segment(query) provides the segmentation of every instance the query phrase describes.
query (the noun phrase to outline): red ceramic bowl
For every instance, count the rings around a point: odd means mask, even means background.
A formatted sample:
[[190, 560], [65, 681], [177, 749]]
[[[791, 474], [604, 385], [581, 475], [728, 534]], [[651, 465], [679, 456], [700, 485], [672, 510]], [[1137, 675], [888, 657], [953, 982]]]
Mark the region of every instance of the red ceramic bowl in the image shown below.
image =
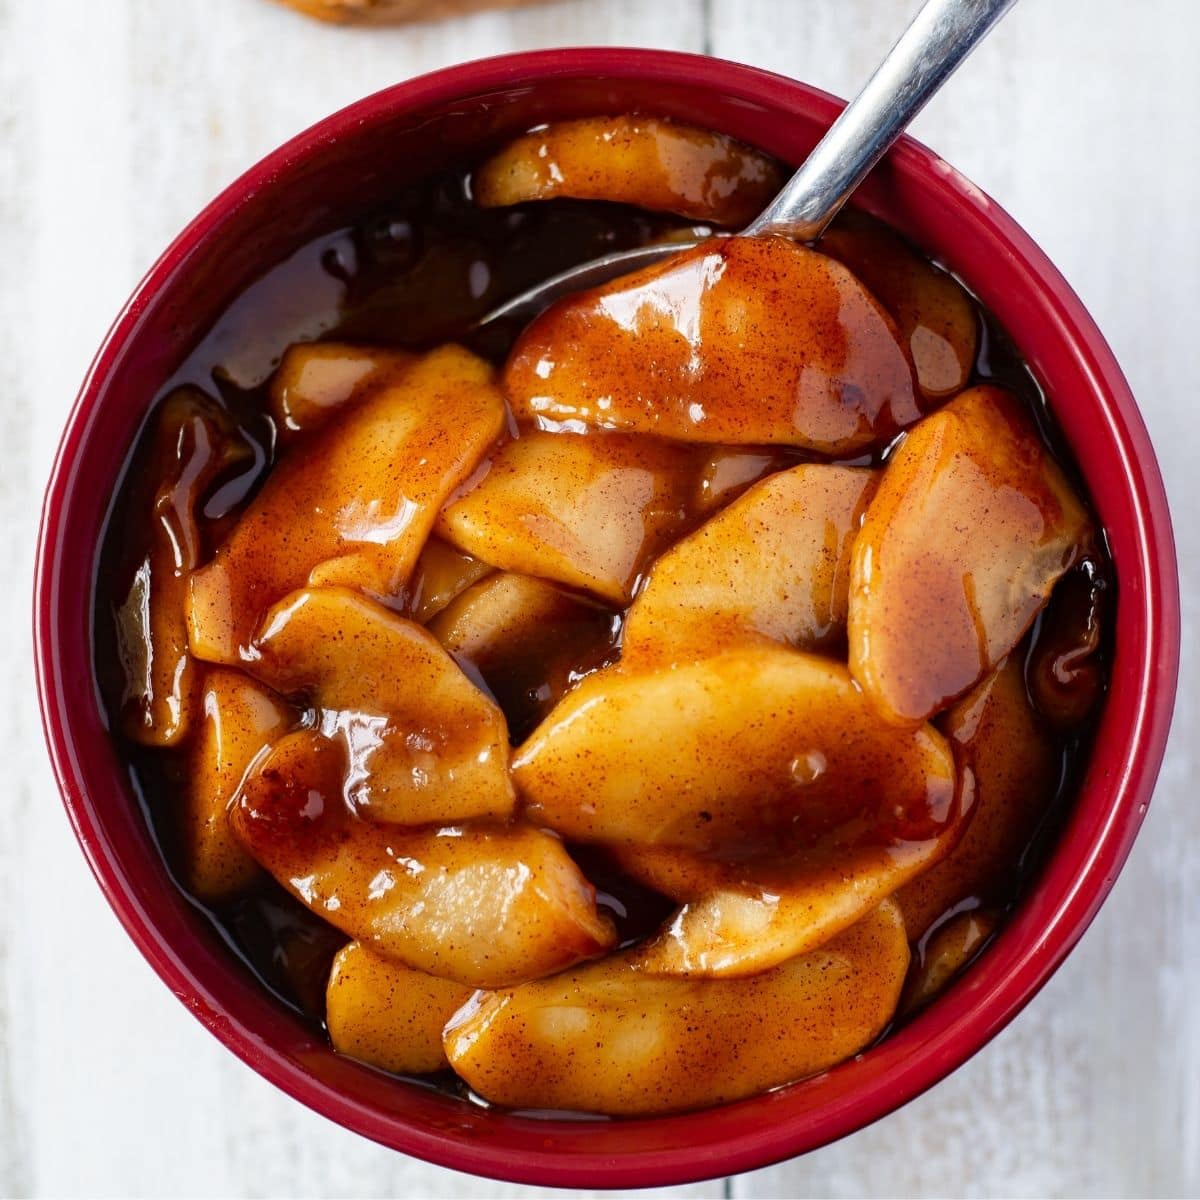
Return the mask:
[[432, 168], [474, 159], [497, 139], [550, 118], [635, 110], [664, 114], [741, 137], [793, 163], [801, 160], [839, 110], [839, 102], [809, 87], [762, 71], [696, 56], [630, 50], [566, 50], [507, 56], [440, 71], [369, 97], [301, 134], [230, 186], [174, 242], [140, 285], [97, 355], [66, 429], [45, 501], [37, 564], [35, 616], [37, 671], [46, 735], [69, 817], [101, 887], [129, 934], [167, 985], [235, 1053], [290, 1094], [345, 1126], [399, 1150], [458, 1169], [531, 1184], [657, 1186], [741, 1171], [813, 1149], [883, 1116], [939, 1080], [992, 1038], [1042, 986], [1081, 936], [1114, 882], [1143, 818], [1164, 748], [1176, 684], [1179, 637], [1178, 583], [1166, 498], [1146, 431], [1119, 366], [1078, 299], [1028, 236], [984, 194], [918, 143], [903, 140], [863, 187], [857, 199], [958, 273], [1007, 328], [1051, 400], [1107, 531], [1119, 584], [1111, 687], [1087, 775], [1053, 856], [1009, 925], [965, 978], [918, 1019], [853, 1062], [785, 1089], [707, 1112], [624, 1122], [537, 1120], [481, 1109], [395, 1081], [333, 1054], [322, 1039], [262, 990], [168, 878], [106, 727], [93, 681], [92, 581], [105, 511], [150, 398], [224, 306], [255, 276], [322, 230], [345, 224], [407, 180]]

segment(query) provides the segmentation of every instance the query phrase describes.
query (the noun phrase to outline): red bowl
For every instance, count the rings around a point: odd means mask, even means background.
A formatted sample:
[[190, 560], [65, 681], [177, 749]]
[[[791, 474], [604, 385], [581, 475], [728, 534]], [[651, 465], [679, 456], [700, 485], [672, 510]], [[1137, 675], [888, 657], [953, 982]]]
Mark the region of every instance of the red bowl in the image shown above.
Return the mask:
[[254, 277], [318, 233], [346, 223], [418, 174], [475, 157], [496, 139], [550, 118], [635, 110], [659, 113], [733, 134], [792, 162], [800, 162], [841, 108], [838, 101], [803, 84], [747, 67], [692, 55], [631, 50], [564, 50], [506, 56], [444, 70], [378, 93], [328, 118], [269, 156], [226, 190], [177, 238], [140, 285], [96, 355], [64, 434], [43, 508], [34, 599], [37, 673], [46, 737], [69, 817], [107, 900], [155, 971], [208, 1028], [247, 1063], [296, 1098], [345, 1126], [391, 1147], [456, 1169], [526, 1183], [595, 1187], [664, 1185], [746, 1170], [819, 1147], [886, 1114], [941, 1079], [994, 1036], [1038, 991], [1082, 935], [1111, 887], [1143, 819], [1163, 753], [1175, 694], [1179, 646], [1178, 579], [1166, 498], [1146, 430], [1117, 362], [1079, 300], [1031, 239], [981, 191], [916, 141], [902, 140], [862, 188], [857, 199], [959, 274], [1008, 330], [1051, 401], [1107, 531], [1119, 585], [1111, 685], [1085, 779], [1051, 859], [997, 941], [961, 981], [920, 1017], [875, 1048], [821, 1076], [739, 1103], [687, 1115], [616, 1122], [544, 1121], [487, 1110], [392, 1080], [342, 1057], [258, 984], [169, 878], [108, 731], [93, 680], [92, 596], [102, 525], [148, 401], [222, 309]]

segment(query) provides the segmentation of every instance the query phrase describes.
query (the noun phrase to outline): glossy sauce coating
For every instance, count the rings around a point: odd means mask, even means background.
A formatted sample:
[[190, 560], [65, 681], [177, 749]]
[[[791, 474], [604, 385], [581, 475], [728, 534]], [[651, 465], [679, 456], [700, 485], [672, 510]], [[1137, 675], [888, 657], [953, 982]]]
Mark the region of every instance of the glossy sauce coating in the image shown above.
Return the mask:
[[953, 278], [913, 251], [901, 238], [879, 222], [849, 210], [821, 239], [820, 250], [846, 265], [884, 305], [895, 320], [900, 339], [912, 359], [920, 388], [926, 399], [949, 397], [967, 386], [976, 359], [980, 319], [967, 293]]
[[516, 139], [473, 172], [473, 195], [483, 207], [504, 206], [559, 196], [624, 203], [733, 227], [747, 224], [777, 192], [785, 179], [777, 163], [730, 137], [643, 115], [564, 120]]
[[896, 896], [913, 940], [919, 939], [942, 914], [974, 896], [993, 902], [1009, 890], [1022, 851], [1045, 816], [1059, 785], [1060, 762], [1054, 742], [1043, 720], [1028, 701], [1021, 655], [1014, 654], [983, 682], [941, 717], [938, 723], [951, 744], [960, 772], [973, 780], [977, 808], [960, 841], [942, 861], [901, 888]]
[[292, 594], [269, 612], [254, 645], [253, 673], [279, 691], [303, 694], [316, 709], [316, 720], [323, 733], [341, 742], [348, 758], [343, 794], [355, 810], [376, 820], [410, 825], [445, 824], [482, 817], [506, 818], [513, 810], [514, 795], [508, 772], [508, 737], [504, 714], [464, 674], [429, 632], [357, 592], [343, 588], [314, 588]]
[[344, 802], [345, 755], [339, 745], [314, 731], [301, 731], [281, 739], [247, 779], [229, 816], [235, 832], [258, 861], [295, 896], [330, 923], [384, 957], [467, 986], [503, 986], [543, 975], [603, 952], [616, 941], [610, 923], [596, 911], [594, 890], [554, 838], [531, 828], [501, 826], [404, 828], [357, 819]]
[[299, 723], [300, 713], [275, 693], [234, 671], [210, 667], [205, 673], [201, 705], [203, 717], [186, 750], [181, 784], [184, 872], [189, 889], [202, 900], [215, 902], [237, 893], [252, 882], [261, 870], [236, 838], [226, 818], [227, 809], [248, 771], [279, 737]]
[[268, 394], [269, 409], [280, 441], [285, 443], [303, 434], [318, 429], [339, 412], [367, 393], [397, 379], [412, 362], [412, 356], [402, 352], [367, 349], [337, 342], [299, 343], [288, 348], [271, 382]]
[[669, 847], [615, 846], [611, 852], [624, 871], [646, 885], [684, 904], [641, 949], [637, 962], [654, 973], [725, 978], [752, 975], [825, 944], [830, 937], [852, 926], [880, 903], [945, 856], [971, 821], [975, 795], [969, 782], [959, 799], [956, 816], [934, 835], [880, 845], [852, 823], [822, 840], [821, 845], [784, 855], [736, 859], [702, 856]]
[[453, 657], [478, 674], [507, 715], [512, 741], [521, 742], [579, 679], [614, 658], [617, 621], [613, 611], [537, 578], [499, 571], [463, 593], [430, 624], [430, 631]]
[[915, 963], [901, 999], [900, 1010], [905, 1015], [915, 1012], [936, 998], [969, 964], [996, 932], [999, 922], [995, 913], [987, 910], [973, 909], [952, 917], [938, 928], [922, 945], [919, 960]]
[[205, 554], [197, 513], [206, 491], [231, 464], [252, 454], [225, 412], [209, 398], [192, 389], [181, 389], [170, 396], [159, 410], [147, 474], [154, 491], [142, 501], [148, 526], [142, 534], [149, 539], [145, 555], [133, 574], [127, 594], [116, 611], [116, 634], [126, 682], [121, 702], [122, 727], [129, 737], [150, 745], [175, 745], [187, 735], [203, 674], [189, 652], [184, 606], [190, 572], [200, 564]]
[[420, 624], [428, 624], [460, 595], [478, 581], [494, 571], [492, 566], [461, 551], [436, 536], [431, 536], [426, 543], [404, 590], [403, 611]]
[[696, 512], [706, 516], [711, 515], [743, 493], [750, 486], [768, 475], [795, 465], [801, 460], [798, 454], [785, 448], [720, 447], [714, 449], [702, 466], [695, 504]]
[[504, 385], [518, 420], [581, 421], [604, 428], [652, 434], [685, 442], [788, 445], [843, 457], [883, 443], [919, 418], [912, 365], [899, 343], [895, 325], [878, 301], [838, 262], [782, 238], [734, 238], [710, 242], [608, 284], [559, 300], [521, 333], [504, 370]]
[[914, 429], [893, 455], [855, 543], [849, 609], [850, 663], [853, 674], [884, 718], [901, 722], [923, 721], [979, 681], [1017, 644], [1047, 600], [1054, 583], [1080, 558], [1089, 533], [1089, 518], [1059, 469], [1046, 452], [1035, 425], [1010, 393], [993, 386], [965, 391]]
[[1108, 611], [1112, 604], [1111, 587], [1102, 564], [1094, 554], [1060, 581], [1042, 615], [1026, 667], [1026, 679], [1032, 704], [1056, 732], [1069, 734], [1085, 724], [1094, 713], [1102, 697], [1106, 683], [1105, 654]]
[[212, 561], [191, 576], [188, 604], [189, 639], [193, 652], [210, 661], [237, 664], [245, 657], [259, 621], [270, 606], [295, 589], [309, 585], [347, 585], [384, 598], [398, 592], [407, 581], [444, 498], [472, 470], [504, 426], [505, 409], [488, 364], [453, 345], [437, 352], [347, 413], [322, 438], [299, 445], [279, 463]]

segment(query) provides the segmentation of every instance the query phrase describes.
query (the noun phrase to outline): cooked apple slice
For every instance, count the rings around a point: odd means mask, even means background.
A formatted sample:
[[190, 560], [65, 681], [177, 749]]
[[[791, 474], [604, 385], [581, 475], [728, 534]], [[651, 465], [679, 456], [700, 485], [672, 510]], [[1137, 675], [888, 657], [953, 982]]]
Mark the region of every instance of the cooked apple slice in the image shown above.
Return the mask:
[[268, 747], [297, 723], [297, 713], [279, 697], [237, 671], [210, 668], [204, 682], [201, 704], [202, 716], [186, 749], [180, 786], [182, 804], [178, 822], [185, 886], [201, 900], [213, 902], [228, 898], [254, 880], [260, 870], [233, 833], [228, 820], [228, 808], [249, 768]]
[[821, 648], [844, 637], [852, 543], [879, 478], [876, 471], [820, 465], [804, 465], [771, 475], [660, 557], [626, 616], [621, 652], [626, 662], [668, 662], [721, 648], [749, 634], [808, 648]]
[[353, 346], [342, 342], [317, 342], [292, 345], [287, 349], [269, 386], [268, 405], [281, 441], [287, 442], [299, 434], [310, 432], [324, 424], [332, 415], [366, 395], [368, 391], [393, 381], [414, 362], [414, 357], [401, 351]]
[[704, 515], [711, 514], [737, 498], [752, 485], [771, 473], [796, 465], [796, 457], [780, 450], [728, 447], [721, 447], [714, 450], [701, 468], [700, 481], [694, 507], [697, 513]]
[[282, 693], [302, 692], [320, 711], [323, 732], [343, 739], [350, 760], [345, 794], [354, 807], [373, 819], [404, 824], [448, 823], [486, 816], [506, 818], [513, 810], [514, 796], [508, 771], [509, 749], [506, 723], [500, 709], [474, 685], [428, 631], [364, 596], [345, 588], [316, 588], [294, 593], [269, 612], [255, 643], [254, 673]]
[[1003, 665], [938, 721], [950, 743], [963, 775], [974, 779], [976, 794], [975, 810], [960, 841], [945, 858], [898, 891], [896, 898], [903, 910], [910, 937], [915, 943], [936, 918], [968, 898], [979, 898], [986, 902], [1003, 903], [1011, 894], [1020, 857], [1057, 792], [1062, 766], [1054, 742], [1028, 700], [1020, 655], [1013, 654]]
[[185, 610], [188, 576], [205, 554], [197, 513], [202, 498], [219, 474], [240, 458], [249, 458], [251, 450], [223, 409], [196, 388], [183, 388], [171, 394], [161, 405], [147, 452], [138, 465], [139, 476], [151, 481], [144, 517], [148, 528], [148, 551], [133, 574], [128, 593], [115, 612], [118, 657], [125, 684], [121, 704], [121, 726], [126, 735], [142, 744], [164, 746], [181, 743], [198, 714], [202, 673], [189, 654]]
[[610, 610], [539, 579], [500, 571], [465, 591], [429, 625], [430, 631], [454, 658], [479, 674], [502, 707], [512, 738], [522, 738], [552, 708], [576, 680], [614, 655], [614, 615]]
[[933, 837], [956, 817], [954, 764], [943, 737], [931, 727], [906, 729], [881, 723], [841, 663], [766, 643], [747, 643], [725, 653], [666, 669], [638, 670], [616, 665], [590, 675], [571, 691], [514, 756], [514, 777], [531, 819], [578, 841], [655, 845], [734, 854], [748, 848], [789, 851], [815, 844], [830, 831], [852, 820], [877, 844]]
[[698, 462], [693, 452], [652, 439], [622, 435], [581, 435], [530, 430], [496, 450], [486, 474], [471, 490], [448, 505], [439, 518], [438, 534], [470, 554], [505, 570], [552, 579], [596, 594], [618, 604], [627, 604], [639, 572], [675, 533], [686, 516]]
[[902, 341], [913, 360], [920, 389], [929, 398], [950, 397], [966, 387], [975, 363], [980, 320], [969, 295], [954, 278], [911, 249], [905, 241], [880, 222], [859, 212], [845, 210], [821, 238], [818, 249], [847, 266], [872, 292], [894, 318]]
[[191, 650], [209, 661], [237, 664], [247, 651], [251, 635], [269, 606], [306, 584], [343, 584], [380, 597], [395, 596], [407, 581], [443, 500], [471, 471], [502, 430], [506, 410], [489, 365], [458, 347], [448, 346], [432, 352], [401, 374], [396, 383], [372, 394], [334, 423], [284, 456], [212, 562], [191, 576], [188, 618]]
[[906, 1015], [923, 1007], [938, 996], [976, 956], [998, 927], [999, 923], [994, 913], [977, 909], [958, 914], [934, 932], [924, 949], [919, 962], [906, 984], [900, 1007], [901, 1012]]
[[472, 194], [481, 207], [499, 207], [556, 197], [617, 202], [728, 226], [746, 225], [778, 191], [785, 177], [774, 160], [727, 136], [660, 118], [635, 115], [558, 121], [515, 139], [473, 173]]
[[537, 978], [609, 949], [616, 939], [611, 923], [597, 912], [594, 890], [554, 836], [526, 827], [449, 826], [438, 829], [410, 829], [368, 821], [353, 815], [342, 796], [347, 763], [343, 746], [310, 729], [285, 736], [248, 776], [230, 813], [234, 830], [252, 855], [287, 889], [326, 921], [387, 959], [472, 987], [499, 987]]
[[849, 607], [850, 669], [884, 718], [897, 722], [925, 720], [978, 682], [1016, 645], [1045, 603], [1057, 579], [1074, 563], [1090, 523], [1084, 508], [1044, 448], [1033, 422], [1011, 394], [987, 385], [967, 391], [912, 430], [890, 460], [854, 546]]
[[910, 957], [898, 910], [886, 902], [823, 947], [750, 978], [731, 980], [660, 978], [637, 969], [636, 950], [516, 988], [475, 997], [452, 1019], [444, 1034], [450, 1064], [478, 1094], [497, 1104], [633, 1116], [694, 1109], [751, 1095], [820, 1072], [864, 1049], [880, 1033], [893, 1015]]
[[350, 942], [335, 957], [327, 988], [325, 1019], [331, 1042], [336, 1051], [393, 1073], [424, 1074], [448, 1067], [442, 1041], [442, 1030], [449, 1019], [472, 994], [471, 988], [383, 959], [357, 942]]
[[912, 367], [901, 347], [891, 318], [851, 273], [834, 260], [778, 237], [715, 240], [605, 285], [565, 297], [532, 322], [518, 338], [504, 370], [505, 387], [517, 418], [568, 421], [690, 442], [791, 445], [842, 456], [886, 440], [919, 418]]
[[458, 596], [494, 570], [492, 566], [462, 552], [436, 536], [431, 536], [422, 550], [407, 586], [404, 607], [407, 614], [420, 624], [427, 624]]
[[752, 975], [820, 946], [850, 925], [951, 849], [966, 822], [973, 799], [973, 790], [960, 800], [958, 818], [933, 837], [886, 844], [861, 844], [863, 830], [853, 825], [824, 838], [821, 847], [789, 855], [733, 861], [698, 856], [688, 851], [658, 846], [621, 846], [611, 850], [616, 864], [638, 882], [684, 904], [659, 935], [642, 948], [638, 962], [657, 973], [730, 977]]

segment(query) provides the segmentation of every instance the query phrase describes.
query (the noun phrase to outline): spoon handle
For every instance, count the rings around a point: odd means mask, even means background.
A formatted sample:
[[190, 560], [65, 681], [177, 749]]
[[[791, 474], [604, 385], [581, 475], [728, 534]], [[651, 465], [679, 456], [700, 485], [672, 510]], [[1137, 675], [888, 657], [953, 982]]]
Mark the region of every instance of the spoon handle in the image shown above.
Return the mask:
[[745, 231], [746, 236], [780, 233], [805, 242], [817, 239], [850, 195], [920, 110], [1016, 0], [928, 0], [854, 100], [846, 107], [804, 163], [764, 212]]

